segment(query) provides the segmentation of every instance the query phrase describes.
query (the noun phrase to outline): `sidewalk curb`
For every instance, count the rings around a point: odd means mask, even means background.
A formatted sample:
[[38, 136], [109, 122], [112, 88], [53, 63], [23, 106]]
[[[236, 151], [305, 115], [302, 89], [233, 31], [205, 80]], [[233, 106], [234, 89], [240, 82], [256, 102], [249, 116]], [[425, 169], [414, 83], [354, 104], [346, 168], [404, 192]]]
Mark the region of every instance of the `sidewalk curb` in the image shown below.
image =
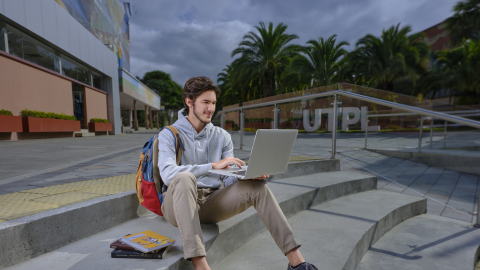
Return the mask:
[[117, 194], [103, 197], [71, 205], [0, 223], [0, 242], [4, 243], [0, 248], [0, 268], [8, 266], [53, 250], [63, 246], [71, 242], [84, 238], [103, 230], [137, 217], [136, 213], [139, 203], [134, 190]]

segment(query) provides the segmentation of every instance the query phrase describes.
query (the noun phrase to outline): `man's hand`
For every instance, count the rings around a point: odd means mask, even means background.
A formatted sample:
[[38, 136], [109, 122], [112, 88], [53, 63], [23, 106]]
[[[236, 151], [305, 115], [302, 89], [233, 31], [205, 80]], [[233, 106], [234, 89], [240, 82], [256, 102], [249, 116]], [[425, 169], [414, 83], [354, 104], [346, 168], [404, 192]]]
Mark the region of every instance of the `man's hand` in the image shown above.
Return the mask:
[[242, 165], [245, 166], [245, 162], [237, 158], [232, 157], [228, 157], [224, 159], [214, 163], [212, 163], [212, 169], [224, 169], [226, 168], [232, 163], [241, 168]]
[[267, 178], [270, 176], [268, 175], [262, 175], [262, 177], [255, 178], [249, 179], [252, 180], [264, 180], [262, 179]]

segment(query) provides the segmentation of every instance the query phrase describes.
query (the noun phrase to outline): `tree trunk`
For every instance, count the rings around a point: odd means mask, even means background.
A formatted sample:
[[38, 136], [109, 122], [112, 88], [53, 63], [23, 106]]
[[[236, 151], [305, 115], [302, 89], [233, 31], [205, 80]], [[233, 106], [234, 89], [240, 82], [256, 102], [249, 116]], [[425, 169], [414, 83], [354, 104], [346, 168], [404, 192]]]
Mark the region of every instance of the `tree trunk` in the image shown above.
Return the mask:
[[263, 84], [264, 90], [264, 97], [275, 96], [276, 94], [275, 83], [275, 79], [274, 72], [272, 71], [267, 71], [264, 76], [264, 80]]
[[166, 110], [166, 114], [169, 127], [172, 123], [170, 122], [172, 122], [172, 118], [171, 116], [172, 110]]

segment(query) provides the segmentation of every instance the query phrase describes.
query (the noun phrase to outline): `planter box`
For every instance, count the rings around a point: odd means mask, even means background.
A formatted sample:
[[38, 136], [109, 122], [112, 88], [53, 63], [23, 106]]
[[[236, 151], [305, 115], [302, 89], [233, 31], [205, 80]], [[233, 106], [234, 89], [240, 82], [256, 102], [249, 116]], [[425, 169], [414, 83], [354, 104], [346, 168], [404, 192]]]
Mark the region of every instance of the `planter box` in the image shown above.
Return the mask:
[[23, 117], [23, 132], [73, 132], [81, 130], [81, 126], [80, 121], [76, 120], [67, 120], [53, 119], [30, 117]]
[[22, 117], [20, 116], [0, 115], [0, 132], [23, 132]]
[[88, 125], [89, 132], [99, 132], [112, 131], [113, 129], [113, 127], [111, 123], [103, 123], [93, 122], [89, 122]]

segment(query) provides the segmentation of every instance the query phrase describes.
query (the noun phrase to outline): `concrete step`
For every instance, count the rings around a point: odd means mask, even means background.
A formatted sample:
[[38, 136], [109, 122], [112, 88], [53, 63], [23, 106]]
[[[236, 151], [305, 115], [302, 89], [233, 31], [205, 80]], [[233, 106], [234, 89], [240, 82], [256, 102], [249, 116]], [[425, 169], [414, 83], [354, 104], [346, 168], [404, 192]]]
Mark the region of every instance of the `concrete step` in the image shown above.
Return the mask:
[[[397, 224], [412, 217], [426, 212], [426, 200], [391, 192], [373, 190], [339, 198], [316, 206], [292, 216], [289, 220], [297, 240], [302, 246], [300, 250], [305, 259], [320, 269], [330, 270], [343, 269], [354, 270], [371, 245]], [[218, 263], [213, 269], [286, 269], [288, 261], [276, 245], [268, 231], [265, 231]]]
[[89, 132], [88, 129], [81, 129], [81, 131], [79, 132], [75, 132], [75, 137], [88, 137], [95, 136], [95, 132]]
[[[132, 177], [132, 191], [124, 192], [58, 208], [32, 215], [0, 223], [0, 239], [11, 242], [9, 246], [0, 246], [0, 268], [17, 263], [26, 259], [54, 250], [72, 242], [88, 237], [98, 232], [115, 226], [139, 216], [137, 210], [139, 205], [134, 188], [134, 180]], [[323, 172], [339, 171], [339, 160], [328, 160], [290, 163], [285, 174], [272, 176], [271, 180], [280, 179], [293, 175], [306, 175]], [[377, 184], [372, 184], [372, 189]], [[79, 199], [83, 194], [78, 194]]]
[[425, 214], [407, 220], [397, 226], [387, 233], [371, 247], [358, 266], [356, 270], [400, 270], [404, 269], [441, 270], [448, 270], [452, 269], [461, 270], [473, 270], [478, 254], [478, 249], [480, 245], [480, 230], [474, 227], [469, 223], [434, 215]]
[[478, 151], [474, 151], [446, 150], [436, 150], [425, 149], [420, 152], [416, 149], [366, 149], [380, 154], [408, 160], [442, 168], [480, 176], [480, 167], [476, 165], [480, 163], [480, 156]]
[[[19, 243], [19, 247], [11, 248], [3, 248], [0, 253], [0, 261], [4, 266], [13, 257], [17, 257], [20, 252], [24, 260], [30, 257], [39, 256], [6, 268], [11, 269], [42, 268], [49, 269], [138, 269], [140, 261], [142, 269], [193, 269], [192, 265], [184, 260], [181, 240], [178, 229], [172, 226], [163, 218], [148, 212], [140, 217], [132, 220], [127, 221], [97, 233], [86, 234], [90, 224], [80, 228], [85, 236], [80, 238], [81, 233], [77, 232], [74, 228], [64, 229], [68, 224], [68, 218], [64, 218], [60, 232], [51, 229], [58, 225], [48, 224], [37, 222], [39, 226], [47, 227], [46, 234], [38, 235], [38, 231], [26, 225], [19, 229], [12, 238], [1, 235], [2, 224], [9, 222], [0, 223], [0, 238], [10, 243]], [[269, 186], [287, 217], [291, 216], [313, 205], [351, 194], [376, 189], [376, 178], [364, 175], [341, 172], [327, 172], [316, 174], [270, 181]], [[255, 209], [251, 208], [245, 212], [230, 219], [216, 224], [202, 224], [203, 236], [208, 253], [207, 258], [210, 264], [214, 265], [266, 229], [256, 213]], [[161, 260], [133, 260], [111, 259], [110, 254], [109, 243], [126, 234], [146, 230], [146, 228], [171, 237], [177, 240], [165, 259]], [[76, 223], [81, 219], [78, 214], [84, 218], [95, 217], [93, 223], [109, 223], [113, 212], [121, 212], [125, 210], [120, 206], [114, 209], [110, 206], [105, 210], [109, 213], [102, 213], [99, 205], [92, 205], [92, 211], [79, 211], [76, 215], [70, 214], [70, 218], [76, 217]], [[51, 250], [52, 245], [45, 247], [49, 241], [54, 242], [55, 236], [60, 236], [68, 232], [75, 236], [71, 244], [61, 247], [52, 252], [40, 255], [42, 247]], [[37, 246], [41, 250], [36, 250], [36, 254], [32, 254], [30, 249]], [[39, 238], [34, 241], [30, 239], [18, 239], [28, 235], [31, 238]]]

